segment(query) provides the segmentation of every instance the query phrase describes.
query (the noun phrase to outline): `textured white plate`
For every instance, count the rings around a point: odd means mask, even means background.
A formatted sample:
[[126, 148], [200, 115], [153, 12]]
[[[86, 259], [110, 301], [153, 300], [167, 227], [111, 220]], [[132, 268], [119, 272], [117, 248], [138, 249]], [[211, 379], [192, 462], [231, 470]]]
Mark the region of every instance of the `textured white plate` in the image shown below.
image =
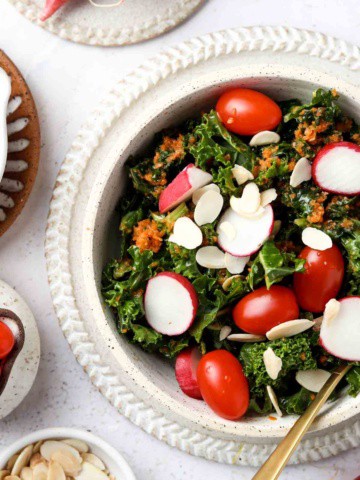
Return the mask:
[[[45, 29], [65, 39], [80, 43], [92, 45], [109, 46], [132, 44], [155, 37], [175, 27], [196, 11], [205, 0], [124, 0], [124, 3], [114, 8], [97, 8], [93, 6], [86, 0], [72, 0], [60, 10], [51, 18], [45, 22], [39, 21], [39, 15], [46, 0], [9, 0], [26, 18]], [[97, 3], [115, 3], [117, 0], [93, 0]]]
[[30, 390], [35, 380], [37, 374], [40, 358], [40, 340], [36, 322], [32, 313], [22, 297], [12, 288], [0, 279], [0, 308], [9, 310], [16, 314], [22, 322], [25, 333], [25, 339], [23, 347], [15, 361], [8, 381], [3, 392], [0, 396], [0, 419], [5, 417], [11, 413], [24, 399]]
[[[319, 86], [338, 89], [342, 96], [342, 105], [352, 115], [360, 119], [360, 92], [358, 86], [360, 56], [358, 48], [320, 34], [279, 27], [256, 27], [221, 32], [195, 39], [167, 50], [147, 63], [117, 84], [79, 133], [61, 168], [51, 204], [46, 243], [46, 254], [50, 286], [55, 308], [62, 328], [79, 362], [88, 373], [93, 382], [117, 409], [145, 430], [172, 445], [190, 453], [221, 462], [254, 465], [261, 464], [294, 421], [295, 417], [287, 416], [274, 422], [262, 417], [248, 417], [240, 422], [225, 421], [212, 413], [205, 404], [186, 397], [179, 391], [171, 366], [131, 345], [118, 335], [110, 312], [104, 307], [99, 290], [102, 267], [115, 248], [112, 237], [117, 227], [113, 214], [124, 184], [123, 165], [129, 154], [138, 152], [160, 128], [176, 122], [213, 103], [223, 88], [236, 84], [257, 88], [277, 98], [299, 97], [305, 99]], [[360, 401], [345, 396], [325, 408], [292, 459], [294, 463], [317, 460], [337, 453], [360, 443], [360, 423], [357, 415]]]

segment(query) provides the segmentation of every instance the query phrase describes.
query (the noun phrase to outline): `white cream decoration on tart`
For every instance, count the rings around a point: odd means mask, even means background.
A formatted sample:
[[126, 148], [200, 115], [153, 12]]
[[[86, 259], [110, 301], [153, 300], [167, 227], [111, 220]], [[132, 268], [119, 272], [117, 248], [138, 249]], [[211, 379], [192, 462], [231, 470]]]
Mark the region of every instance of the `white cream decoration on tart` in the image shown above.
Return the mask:
[[24, 187], [23, 183], [18, 180], [11, 178], [3, 177], [4, 173], [19, 173], [25, 171], [28, 167], [28, 163], [22, 159], [12, 160], [7, 160], [8, 154], [22, 152], [29, 146], [30, 142], [27, 138], [22, 138], [11, 141], [11, 136], [24, 130], [29, 123], [29, 119], [25, 117], [19, 118], [7, 124], [6, 118], [15, 113], [22, 103], [22, 96], [15, 96], [11, 99], [11, 79], [4, 70], [0, 66], [0, 161], [0, 221], [5, 221], [7, 217], [6, 213], [4, 209], [9, 209], [14, 207], [15, 203], [11, 196], [12, 193], [16, 193], [22, 191]]

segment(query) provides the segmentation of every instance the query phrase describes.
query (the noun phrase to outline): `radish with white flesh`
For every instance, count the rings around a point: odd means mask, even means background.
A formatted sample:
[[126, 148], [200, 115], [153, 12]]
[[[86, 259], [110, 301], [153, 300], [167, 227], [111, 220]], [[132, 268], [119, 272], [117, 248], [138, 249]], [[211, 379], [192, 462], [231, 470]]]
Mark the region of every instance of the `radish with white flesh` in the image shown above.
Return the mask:
[[[221, 248], [232, 255], [238, 257], [246, 257], [258, 251], [271, 234], [274, 222], [273, 208], [268, 204], [264, 210], [263, 214], [259, 216], [249, 217], [245, 217], [238, 214], [231, 208], [225, 211], [219, 222], [217, 231], [218, 235], [218, 242]], [[236, 234], [233, 239], [228, 237], [221, 227], [222, 222], [229, 222], [235, 228]]]
[[192, 347], [184, 350], [177, 356], [175, 364], [175, 375], [178, 383], [182, 391], [188, 396], [192, 398], [199, 399], [203, 399], [198, 385], [197, 377], [196, 373], [198, 364], [201, 358], [201, 355], [197, 347]]
[[338, 142], [329, 144], [322, 148], [318, 153], [312, 165], [312, 176], [315, 183], [324, 191], [345, 195], [356, 195], [360, 194], [360, 146], [350, 142]]
[[172, 272], [161, 272], [148, 281], [145, 293], [144, 300], [145, 317], [150, 326], [156, 331], [165, 335], [174, 336], [184, 333], [192, 324], [196, 315], [198, 306], [198, 298], [195, 290], [192, 284], [186, 278], [179, 274]]
[[161, 192], [159, 200], [159, 209], [160, 213], [164, 213], [172, 209], [181, 203], [190, 199], [192, 195], [195, 191], [208, 184], [212, 181], [212, 175], [198, 168], [193, 164], [190, 164], [185, 167], [165, 189]]
[[339, 300], [340, 308], [336, 316], [326, 320], [325, 316], [321, 325], [320, 336], [320, 342], [324, 349], [333, 355], [339, 358], [350, 361], [360, 361], [360, 297], [354, 296], [344, 298]]

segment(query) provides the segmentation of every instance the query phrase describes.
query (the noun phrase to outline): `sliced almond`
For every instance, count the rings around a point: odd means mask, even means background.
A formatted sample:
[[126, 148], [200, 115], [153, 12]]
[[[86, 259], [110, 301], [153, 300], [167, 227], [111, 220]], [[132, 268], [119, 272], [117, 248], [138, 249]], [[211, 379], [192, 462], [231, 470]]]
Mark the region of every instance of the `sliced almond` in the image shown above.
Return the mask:
[[48, 440], [43, 443], [40, 449], [41, 454], [46, 460], [50, 461], [55, 453], [59, 451], [66, 451], [70, 453], [80, 464], [82, 460], [80, 454], [76, 449], [69, 445], [61, 441], [52, 440]]
[[214, 222], [219, 215], [221, 211], [223, 206], [224, 200], [221, 194], [217, 192], [211, 190], [204, 193], [199, 200], [195, 208], [194, 215], [194, 219], [197, 225], [201, 226], [207, 224]]
[[16, 475], [9, 475], [7, 476], [6, 476], [4, 480], [21, 480], [20, 477], [19, 477]]
[[20, 454], [16, 454], [12, 456], [11, 456], [8, 461], [6, 467], [6, 469], [11, 471], [19, 455]]
[[285, 337], [290, 337], [296, 335], [305, 331], [309, 329], [314, 326], [314, 322], [306, 319], [297, 319], [282, 323], [276, 326], [271, 329], [266, 333], [266, 337], [270, 340], [274, 340]]
[[48, 470], [48, 466], [44, 463], [39, 463], [34, 467], [33, 472], [33, 480], [47, 480]]
[[175, 243], [180, 246], [184, 247], [191, 250], [196, 248], [201, 245], [203, 237], [200, 229], [190, 218], [186, 217], [181, 217], [175, 221], [173, 232], [173, 234], [169, 237], [169, 241]]
[[240, 278], [240, 275], [233, 275], [230, 277], [226, 278], [222, 285], [222, 287], [224, 291], [228, 291], [229, 290], [233, 280], [237, 278]]
[[64, 439], [63, 442], [71, 446], [77, 450], [81, 453], [85, 453], [89, 452], [89, 446], [83, 441], [78, 439], [72, 438], [70, 439]]
[[52, 452], [51, 459], [60, 465], [66, 474], [73, 476], [80, 472], [81, 467], [82, 459], [77, 457], [71, 452], [67, 450], [62, 449]]
[[105, 465], [104, 464], [100, 458], [95, 455], [91, 453], [86, 453], [82, 454], [83, 461], [90, 463], [101, 470], [105, 471], [106, 469]]
[[311, 227], [306, 227], [302, 232], [302, 240], [304, 244], [316, 250], [323, 251], [328, 249], [332, 247], [332, 240], [330, 236], [318, 229]]
[[267, 390], [268, 395], [273, 406], [277, 414], [281, 417], [283, 416], [283, 414], [279, 406], [278, 400], [276, 395], [272, 387], [268, 385], [266, 388]]
[[277, 143], [280, 141], [280, 135], [275, 132], [271, 131], [261, 131], [252, 137], [249, 143], [250, 146], [262, 146]]
[[246, 265], [249, 261], [250, 260], [250, 256], [242, 257], [236, 257], [227, 252], [225, 254], [225, 266], [229, 273], [234, 274], [238, 274], [242, 273]]
[[34, 454], [39, 452], [40, 450], [41, 445], [43, 444], [43, 440], [41, 440], [39, 441], [34, 444], [33, 451]]
[[219, 230], [223, 232], [228, 238], [231, 241], [235, 239], [236, 235], [236, 230], [232, 223], [228, 222], [229, 221], [225, 221], [219, 224]]
[[310, 180], [312, 176], [311, 173], [311, 165], [307, 158], [303, 157], [297, 161], [297, 162], [295, 166], [290, 178], [290, 185], [291, 187], [295, 187], [299, 186], [302, 182]]
[[339, 314], [341, 306], [341, 303], [334, 298], [332, 299], [331, 299], [326, 303], [323, 317], [323, 321], [329, 323], [331, 323], [336, 317]]
[[214, 191], [218, 193], [220, 193], [220, 189], [216, 184], [212, 183], [211, 183], [195, 191], [192, 196], [192, 201], [196, 206], [202, 195], [209, 191]]
[[197, 263], [203, 267], [208, 268], [220, 269], [225, 268], [225, 254], [218, 247], [214, 246], [207, 246], [199, 249], [196, 254], [196, 259]]
[[29, 463], [32, 453], [33, 449], [33, 445], [29, 445], [23, 449], [17, 458], [12, 469], [11, 470], [11, 475], [16, 476], [18, 476], [23, 468]]
[[33, 480], [33, 470], [29, 467], [27, 466], [23, 468], [20, 474], [20, 476], [21, 480]]
[[66, 476], [64, 471], [61, 465], [55, 461], [51, 459], [49, 466], [47, 480], [66, 480]]
[[253, 180], [254, 178], [253, 174], [249, 170], [244, 167], [239, 165], [235, 165], [232, 169], [232, 174], [236, 181], [239, 186], [245, 183], [249, 180]]
[[325, 384], [331, 375], [329, 372], [321, 369], [317, 369], [313, 370], [299, 371], [296, 374], [296, 381], [303, 387], [308, 390], [312, 392], [318, 393]]
[[232, 341], [246, 343], [251, 343], [260, 342], [266, 340], [266, 337], [261, 335], [250, 334], [244, 333], [240, 333], [242, 334], [232, 334], [227, 337], [227, 339]]
[[266, 370], [269, 376], [272, 380], [276, 380], [282, 368], [282, 362], [281, 358], [277, 356], [271, 347], [268, 347], [265, 351], [263, 355], [263, 359]]
[[39, 463], [43, 463], [46, 462], [46, 461], [38, 451], [37, 453], [33, 454], [31, 458], [30, 459], [30, 467], [33, 468]]
[[260, 197], [260, 202], [262, 207], [264, 207], [271, 203], [272, 202], [277, 198], [277, 193], [275, 188], [271, 188], [261, 192]]
[[4, 480], [5, 477], [9, 475], [10, 475], [10, 471], [8, 470], [0, 470], [0, 480]]
[[282, 222], [279, 220], [275, 220], [274, 222], [273, 229], [271, 234], [270, 239], [274, 239], [279, 232], [280, 231]]
[[88, 462], [84, 462], [82, 466], [82, 469], [80, 473], [74, 477], [75, 479], [76, 480], [108, 480], [108, 476], [101, 470], [90, 463]]
[[228, 337], [232, 330], [230, 326], [223, 326], [220, 331], [219, 336], [219, 340], [222, 341], [226, 339]]
[[239, 198], [231, 196], [230, 201], [230, 206], [236, 213], [240, 214], [255, 214], [260, 206], [260, 194], [258, 186], [253, 182], [251, 182], [244, 187], [243, 193], [241, 197]]

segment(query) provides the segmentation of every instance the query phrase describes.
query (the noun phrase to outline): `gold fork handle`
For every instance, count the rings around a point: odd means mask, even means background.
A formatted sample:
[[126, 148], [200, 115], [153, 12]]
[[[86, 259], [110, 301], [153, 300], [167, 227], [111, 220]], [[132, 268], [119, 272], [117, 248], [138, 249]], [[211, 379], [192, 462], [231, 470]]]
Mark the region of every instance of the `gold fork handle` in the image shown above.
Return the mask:
[[295, 450], [317, 415], [319, 411], [336, 387], [341, 380], [351, 368], [350, 364], [337, 368], [317, 395], [314, 400], [302, 416], [298, 419], [284, 439], [280, 443], [264, 464], [253, 478], [253, 480], [276, 480], [286, 465]]

